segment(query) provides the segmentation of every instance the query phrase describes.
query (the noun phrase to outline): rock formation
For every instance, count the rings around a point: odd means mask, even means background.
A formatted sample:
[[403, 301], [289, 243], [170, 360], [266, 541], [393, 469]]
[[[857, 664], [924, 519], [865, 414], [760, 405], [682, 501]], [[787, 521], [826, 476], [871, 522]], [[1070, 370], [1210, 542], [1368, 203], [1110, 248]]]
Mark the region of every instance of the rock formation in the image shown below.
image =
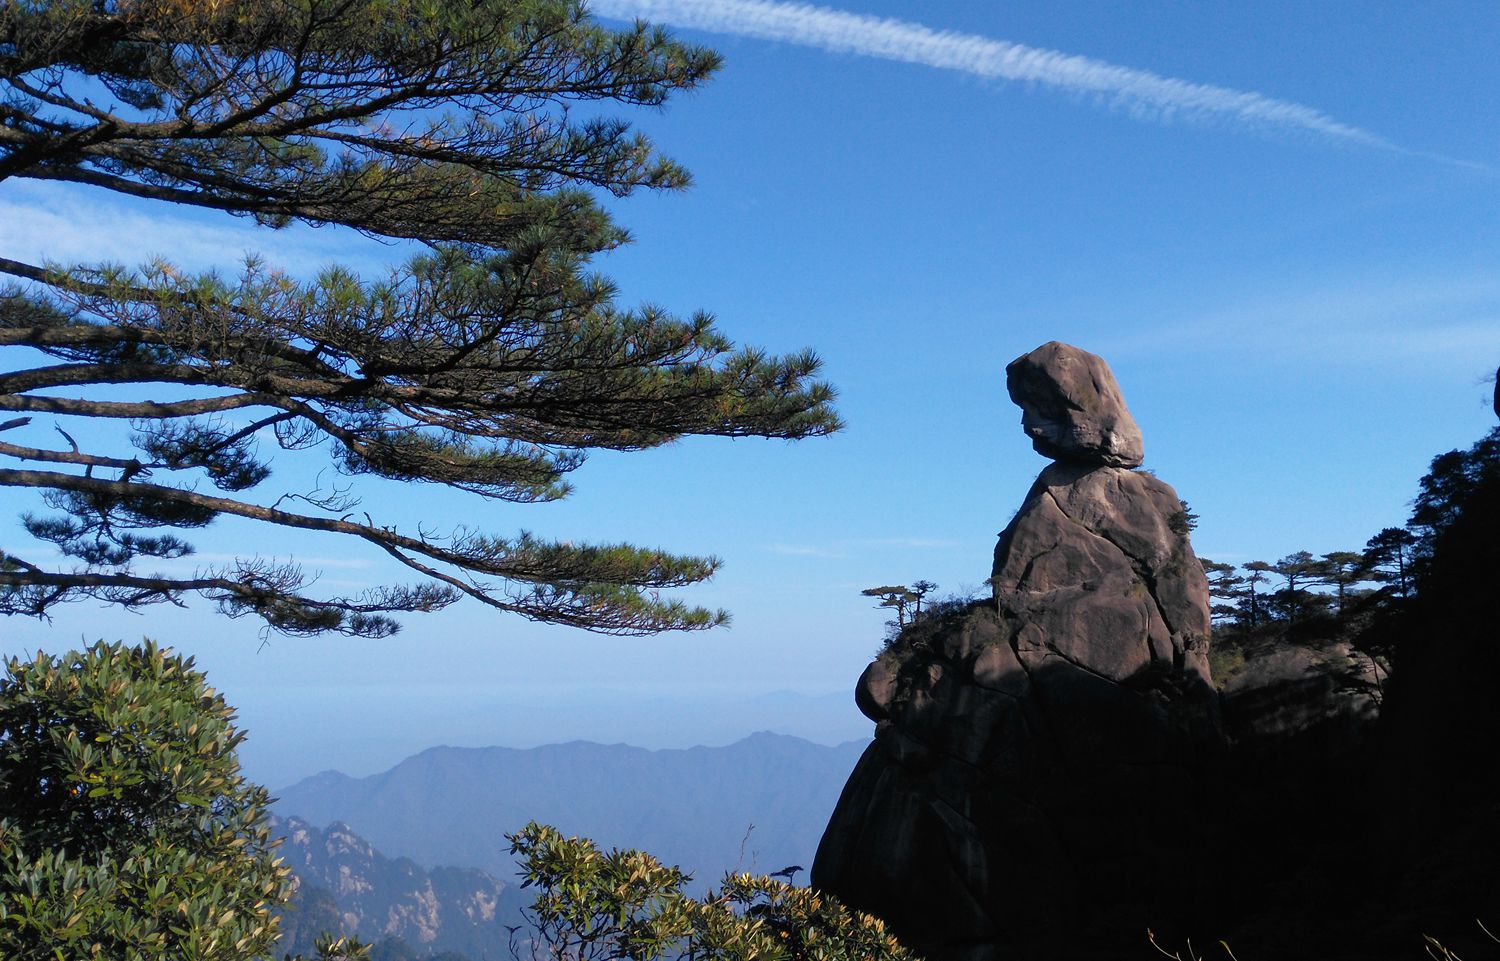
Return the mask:
[[1205, 577], [1189, 544], [1187, 510], [1170, 486], [1133, 468], [1142, 461], [1141, 435], [1105, 362], [1097, 356], [1054, 341], [1020, 358], [1007, 367], [1007, 386], [1037, 451], [1057, 461], [1042, 472], [995, 548], [992, 599], [918, 620], [867, 668], [856, 687], [857, 704], [876, 724], [876, 737], [852, 774], [824, 836], [813, 870], [813, 884], [885, 919], [916, 951], [933, 960], [1087, 956], [1087, 943], [1142, 945], [1145, 926], [1168, 927], [1194, 913], [1205, 893], [1191, 866], [1202, 852], [1201, 771], [1223, 742], [1208, 665], [1209, 606]]
[[397, 937], [418, 953], [453, 951], [477, 958], [500, 957], [508, 940], [506, 927], [522, 922], [522, 908], [531, 902], [531, 893], [476, 869], [438, 866], [427, 869], [404, 857], [389, 858], [342, 822], [334, 822], [321, 829], [296, 816], [272, 819], [272, 829], [282, 842], [280, 853], [294, 874], [298, 892], [282, 917], [282, 937], [276, 956], [297, 952], [312, 956], [315, 939], [322, 933], [352, 935], [372, 943]]
[[[1141, 437], [1104, 362], [1065, 344], [1047, 344], [1009, 365], [1008, 385], [1036, 450], [1051, 458], [996, 548], [992, 599], [927, 615], [905, 629], [861, 676], [855, 699], [877, 728], [830, 821], [813, 867], [813, 884], [887, 920], [895, 932], [930, 961], [1065, 961], [1146, 956], [1145, 929], [1154, 928], [1169, 952], [1226, 939], [1238, 956], [1295, 961], [1396, 961], [1420, 954], [1423, 933], [1439, 937], [1459, 957], [1493, 957], [1500, 906], [1500, 786], [1492, 761], [1500, 747], [1500, 646], [1495, 643], [1493, 584], [1500, 561], [1500, 431], [1434, 460], [1412, 519], [1420, 544], [1412, 594], [1369, 608], [1353, 635], [1261, 634], [1216, 660], [1223, 692], [1213, 692], [1207, 664], [1208, 607], [1204, 578], [1188, 543], [1188, 515], [1170, 487], [1140, 471]], [[1397, 672], [1387, 679], [1368, 652], [1388, 651]]]

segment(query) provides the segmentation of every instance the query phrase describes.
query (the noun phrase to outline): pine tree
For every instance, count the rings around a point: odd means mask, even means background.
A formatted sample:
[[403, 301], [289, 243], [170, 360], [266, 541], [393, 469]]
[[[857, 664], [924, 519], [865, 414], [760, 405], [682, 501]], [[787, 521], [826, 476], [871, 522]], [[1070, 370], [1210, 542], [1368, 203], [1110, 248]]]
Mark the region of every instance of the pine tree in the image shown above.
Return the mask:
[[1244, 564], [1249, 616], [1249, 627], [1253, 630], [1257, 627], [1263, 618], [1263, 611], [1261, 597], [1256, 590], [1257, 585], [1265, 582], [1267, 574], [1273, 572], [1274, 568], [1270, 563], [1257, 560]]
[[1363, 555], [1363, 561], [1373, 579], [1386, 585], [1402, 598], [1409, 598], [1414, 550], [1418, 541], [1416, 536], [1404, 528], [1386, 528], [1368, 540]]
[[1290, 624], [1294, 625], [1316, 612], [1321, 603], [1317, 595], [1307, 589], [1306, 585], [1319, 582], [1322, 569], [1318, 559], [1304, 549], [1282, 557], [1270, 569], [1284, 580], [1284, 587], [1273, 595], [1277, 604]]
[[1248, 617], [1247, 609], [1241, 604], [1250, 596], [1246, 587], [1247, 579], [1239, 575], [1234, 565], [1199, 557], [1199, 562], [1207, 578], [1210, 599], [1225, 602], [1211, 605], [1212, 616], [1216, 619], [1226, 619], [1236, 622], [1244, 620]]
[[[719, 59], [641, 23], [619, 32], [599, 27], [576, 0], [215, 0], [55, 0], [0, 4], [0, 177], [59, 181], [250, 218], [270, 228], [299, 222], [423, 244], [422, 252], [383, 278], [332, 267], [313, 280], [294, 279], [251, 258], [236, 276], [188, 273], [169, 264], [63, 266], [0, 259], [0, 344], [14, 355], [0, 385], [4, 456], [33, 465], [0, 468], [0, 485], [37, 491], [56, 514], [25, 514], [25, 529], [68, 559], [60, 565], [7, 548], [0, 556], [0, 611], [43, 616], [57, 604], [88, 597], [132, 608], [202, 594], [231, 616], [256, 615], [282, 633], [382, 636], [398, 629], [392, 612], [437, 610], [463, 596], [533, 619], [622, 634], [710, 627], [726, 615], [661, 598], [657, 592], [708, 578], [719, 562], [623, 545], [589, 546], [457, 529], [398, 531], [362, 513], [351, 490], [267, 491], [271, 463], [256, 445], [268, 435], [282, 451], [322, 447], [340, 472], [467, 490], [489, 500], [525, 503], [560, 499], [587, 451], [648, 449], [687, 435], [810, 437], [839, 427], [814, 354], [775, 357], [733, 345], [704, 313], [685, 318], [616, 306], [612, 284], [588, 271], [590, 257], [628, 239], [596, 198], [686, 186], [688, 173], [598, 104], [656, 106], [706, 80]], [[417, 582], [346, 597], [314, 596], [300, 567], [253, 556], [201, 567], [188, 576], [149, 567], [194, 553], [185, 536], [225, 515], [354, 538], [412, 570]], [[77, 444], [71, 424], [132, 424], [126, 449]]]
[[1368, 579], [1368, 572], [1364, 565], [1364, 555], [1358, 552], [1336, 551], [1322, 555], [1317, 566], [1321, 582], [1335, 587], [1336, 613], [1341, 620], [1345, 617], [1348, 602], [1355, 586]]
[[912, 620], [916, 620], [922, 616], [922, 604], [925, 597], [937, 588], [937, 584], [925, 579], [914, 581], [909, 590], [913, 598]]
[[908, 622], [908, 612], [912, 605], [919, 604], [921, 596], [905, 585], [886, 585], [862, 590], [861, 595], [880, 598], [880, 602], [877, 606], [895, 610], [897, 615], [896, 627], [904, 627]]

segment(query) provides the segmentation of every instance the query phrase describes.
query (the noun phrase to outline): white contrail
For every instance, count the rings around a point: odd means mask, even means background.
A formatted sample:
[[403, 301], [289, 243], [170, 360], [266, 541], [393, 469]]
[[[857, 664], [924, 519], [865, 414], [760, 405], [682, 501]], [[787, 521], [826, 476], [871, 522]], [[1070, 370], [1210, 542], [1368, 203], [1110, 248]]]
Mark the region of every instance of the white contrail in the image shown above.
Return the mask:
[[853, 53], [959, 71], [981, 77], [1025, 81], [1097, 96], [1136, 115], [1161, 121], [1180, 116], [1195, 119], [1224, 118], [1255, 126], [1302, 130], [1336, 140], [1407, 154], [1413, 153], [1371, 132], [1340, 122], [1315, 108], [1254, 93], [1176, 79], [1076, 55], [952, 31], [939, 31], [908, 21], [855, 14], [807, 4], [761, 0], [592, 0], [588, 7], [599, 16], [623, 19], [638, 18], [678, 27], [796, 43], [836, 52]]

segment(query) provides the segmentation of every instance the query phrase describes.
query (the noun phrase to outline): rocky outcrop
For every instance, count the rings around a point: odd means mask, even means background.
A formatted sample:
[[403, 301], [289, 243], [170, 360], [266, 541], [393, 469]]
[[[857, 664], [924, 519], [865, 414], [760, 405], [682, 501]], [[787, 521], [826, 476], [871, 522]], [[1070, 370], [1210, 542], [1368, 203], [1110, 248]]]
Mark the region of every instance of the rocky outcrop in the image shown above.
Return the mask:
[[1320, 756], [1363, 748], [1378, 718], [1387, 674], [1374, 658], [1357, 650], [1348, 641], [1332, 641], [1316, 644], [1260, 643], [1243, 653], [1243, 662], [1218, 679], [1226, 733], [1242, 750], [1261, 752], [1311, 749]]
[[1060, 936], [1085, 956], [1089, 942], [1118, 946], [1122, 931], [1138, 946], [1147, 925], [1168, 929], [1193, 914], [1205, 891], [1191, 865], [1205, 843], [1201, 772], [1223, 743], [1207, 659], [1209, 615], [1206, 581], [1189, 543], [1186, 510], [1170, 485], [1128, 468], [1141, 462], [1141, 437], [1103, 360], [1079, 349], [1052, 342], [1014, 361], [1006, 374], [1035, 449], [1059, 461], [1042, 472], [995, 549], [992, 600], [917, 621], [865, 671], [857, 687], [857, 704], [876, 723], [876, 738], [852, 774], [824, 836], [813, 870], [813, 884], [883, 918], [919, 953], [936, 960], [1056, 956]]
[[298, 817], [273, 820], [273, 830], [282, 840], [280, 854], [294, 873], [299, 891], [293, 910], [283, 920], [282, 952], [308, 951], [316, 936], [324, 932], [354, 935], [371, 942], [397, 937], [422, 953], [451, 950], [476, 958], [500, 956], [498, 947], [507, 944], [506, 925], [520, 923], [520, 908], [530, 901], [527, 893], [473, 868], [435, 867], [427, 870], [406, 858], [388, 858], [345, 824], [336, 821], [321, 829]]

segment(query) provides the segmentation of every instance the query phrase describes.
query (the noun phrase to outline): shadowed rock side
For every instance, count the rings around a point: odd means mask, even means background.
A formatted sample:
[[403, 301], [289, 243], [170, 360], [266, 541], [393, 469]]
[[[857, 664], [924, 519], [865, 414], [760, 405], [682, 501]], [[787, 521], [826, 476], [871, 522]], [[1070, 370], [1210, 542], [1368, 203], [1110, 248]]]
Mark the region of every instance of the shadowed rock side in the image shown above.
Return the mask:
[[[851, 776], [820, 846], [813, 870], [813, 884], [885, 919], [917, 951], [934, 960], [1060, 956], [1058, 938], [1065, 937], [1070, 957], [1087, 957], [1088, 946], [1141, 945], [1146, 925], [1170, 931], [1195, 914], [1207, 887], [1192, 869], [1205, 848], [1201, 770], [1217, 755], [1222, 739], [1206, 656], [1209, 625], [1207, 585], [1188, 540], [1184, 507], [1172, 488], [1151, 476], [1111, 464], [1138, 462], [1140, 440], [1106, 365], [1092, 355], [1054, 342], [1016, 361], [1008, 370], [1012, 395], [1024, 408], [1027, 433], [1062, 460], [1043, 471], [996, 547], [992, 600], [910, 626], [863, 674], [855, 692], [861, 710], [877, 722], [876, 737]], [[1037, 412], [1036, 397], [1066, 400]], [[1107, 412], [1110, 429], [1098, 428], [1098, 413]], [[1060, 371], [1048, 388], [1047, 369]]]
[[1243, 652], [1244, 662], [1217, 676], [1226, 734], [1242, 755], [1273, 753], [1285, 759], [1288, 752], [1299, 751], [1323, 759], [1363, 751], [1380, 714], [1380, 694], [1385, 676], [1372, 659], [1360, 653], [1348, 641], [1327, 641], [1309, 645], [1259, 642]]
[[[1397, 652], [1397, 679], [1382, 726], [1379, 757], [1381, 811], [1373, 829], [1385, 843], [1379, 880], [1385, 917], [1407, 918], [1406, 928], [1434, 933], [1465, 959], [1500, 957], [1500, 947], [1475, 931], [1475, 918], [1500, 935], [1500, 702], [1495, 689], [1500, 673], [1500, 630], [1497, 626], [1496, 587], [1500, 580], [1500, 427], [1496, 427], [1467, 451], [1440, 455], [1424, 485], [1423, 500], [1444, 506], [1433, 527], [1429, 555], [1418, 579], [1416, 602], [1402, 613], [1393, 629], [1408, 640]], [[1440, 480], [1439, 464], [1463, 463], [1461, 479]]]

